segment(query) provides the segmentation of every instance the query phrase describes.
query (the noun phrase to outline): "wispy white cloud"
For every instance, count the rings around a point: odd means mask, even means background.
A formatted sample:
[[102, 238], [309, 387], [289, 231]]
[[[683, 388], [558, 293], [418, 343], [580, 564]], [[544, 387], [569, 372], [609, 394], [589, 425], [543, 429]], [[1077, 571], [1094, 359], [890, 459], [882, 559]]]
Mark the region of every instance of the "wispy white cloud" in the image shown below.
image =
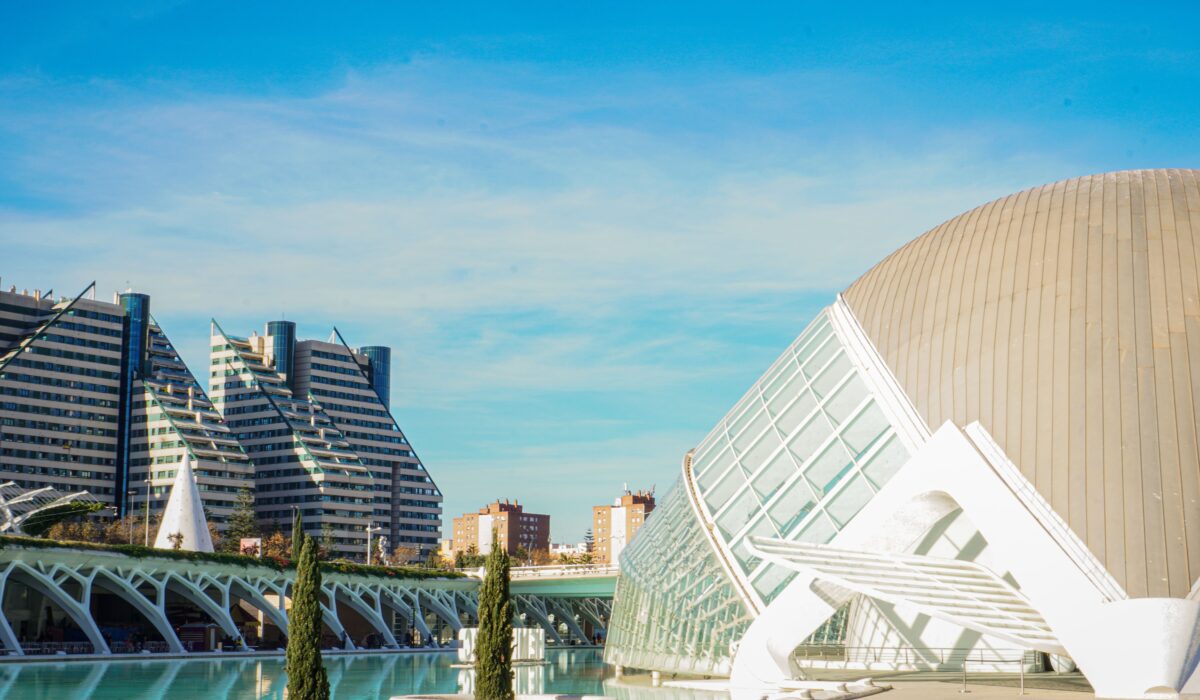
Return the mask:
[[[961, 129], [937, 124], [913, 143], [854, 128], [832, 142], [820, 105], [864, 84], [849, 77], [800, 73], [775, 80], [720, 74], [685, 88], [634, 75], [624, 85], [605, 85], [594, 76], [574, 76], [419, 60], [406, 66], [348, 76], [341, 87], [317, 95], [255, 98], [106, 86], [88, 88], [85, 99], [55, 102], [55, 86], [7, 86], [27, 96], [20, 107], [0, 108], [0, 127], [13, 155], [0, 178], [20, 184], [21, 196], [49, 206], [0, 205], [1, 274], [21, 285], [68, 287], [99, 276], [102, 289], [133, 285], [152, 294], [156, 311], [196, 367], [203, 367], [207, 315], [246, 325], [285, 312], [308, 326], [335, 323], [355, 329], [364, 342], [392, 344], [403, 352], [400, 405], [430, 437], [413, 436], [426, 462], [463, 493], [450, 492], [449, 512], [476, 506], [511, 476], [544, 474], [549, 494], [572, 479], [670, 481], [682, 443], [698, 437], [775, 352], [746, 328], [775, 325], [782, 339], [800, 331], [804, 317], [779, 299], [814, 299], [842, 288], [891, 250], [940, 221], [989, 198], [1077, 171], [1076, 165], [1022, 144], [1013, 129]], [[600, 442], [582, 439], [607, 410], [618, 416], [623, 436]], [[576, 427], [534, 435], [517, 421], [538, 422], [549, 415]], [[570, 523], [578, 527], [593, 490], [572, 490]], [[460, 439], [462, 417], [495, 427], [480, 439]], [[755, 106], [740, 124], [718, 100], [741, 100]]]

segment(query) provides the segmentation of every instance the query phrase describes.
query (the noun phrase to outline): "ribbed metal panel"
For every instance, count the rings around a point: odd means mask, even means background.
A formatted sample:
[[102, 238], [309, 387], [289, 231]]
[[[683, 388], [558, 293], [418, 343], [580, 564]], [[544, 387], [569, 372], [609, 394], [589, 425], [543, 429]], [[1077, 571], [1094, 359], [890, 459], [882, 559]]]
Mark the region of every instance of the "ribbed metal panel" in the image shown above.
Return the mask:
[[1200, 392], [1200, 170], [1154, 170], [1117, 172], [1068, 180], [1016, 193], [960, 215], [917, 238], [872, 269], [845, 292], [845, 300], [930, 427], [952, 420], [961, 426], [977, 419], [1132, 596], [1185, 596], [1200, 573], [1200, 460], [1197, 439], [1197, 402]]

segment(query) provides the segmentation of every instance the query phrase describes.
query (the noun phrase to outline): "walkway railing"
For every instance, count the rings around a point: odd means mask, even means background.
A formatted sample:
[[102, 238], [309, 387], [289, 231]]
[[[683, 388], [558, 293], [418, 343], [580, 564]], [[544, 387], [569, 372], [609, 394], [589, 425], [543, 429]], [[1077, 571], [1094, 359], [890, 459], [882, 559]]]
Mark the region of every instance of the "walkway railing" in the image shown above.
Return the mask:
[[959, 670], [966, 667], [976, 670], [995, 670], [1023, 668], [1035, 672], [1043, 671], [1044, 655], [1040, 652], [1024, 649], [950, 648], [857, 647], [811, 645], [798, 647], [793, 651], [792, 660], [802, 667], [807, 663], [816, 662], [842, 663], [855, 666], [862, 665], [892, 666], [898, 668], [919, 668], [926, 667], [932, 670]]
[[90, 642], [22, 642], [22, 648], [26, 655], [93, 654], [94, 648]]
[[[619, 567], [615, 565], [580, 564], [576, 565], [556, 565], [513, 567], [510, 570], [510, 579], [546, 579], [584, 577], [600, 577], [615, 576], [619, 574]], [[457, 569], [458, 572], [470, 576], [482, 578], [485, 571], [483, 567]]]
[[528, 578], [562, 578], [582, 576], [616, 576], [619, 572], [619, 567], [612, 565], [579, 564], [581, 565], [558, 565], [515, 567], [510, 569], [511, 578], [515, 579]]

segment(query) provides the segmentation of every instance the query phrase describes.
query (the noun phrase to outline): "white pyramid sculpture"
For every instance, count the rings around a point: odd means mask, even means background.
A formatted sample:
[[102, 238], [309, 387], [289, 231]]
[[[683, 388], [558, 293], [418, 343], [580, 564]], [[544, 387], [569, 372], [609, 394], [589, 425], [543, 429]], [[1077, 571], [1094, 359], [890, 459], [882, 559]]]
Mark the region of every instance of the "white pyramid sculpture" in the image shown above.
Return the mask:
[[179, 532], [183, 537], [180, 549], [203, 552], [213, 552], [214, 548], [204, 513], [202, 500], [195, 482], [189, 456], [185, 454], [183, 461], [178, 470], [154, 545], [157, 549], [174, 549], [174, 544], [169, 537]]

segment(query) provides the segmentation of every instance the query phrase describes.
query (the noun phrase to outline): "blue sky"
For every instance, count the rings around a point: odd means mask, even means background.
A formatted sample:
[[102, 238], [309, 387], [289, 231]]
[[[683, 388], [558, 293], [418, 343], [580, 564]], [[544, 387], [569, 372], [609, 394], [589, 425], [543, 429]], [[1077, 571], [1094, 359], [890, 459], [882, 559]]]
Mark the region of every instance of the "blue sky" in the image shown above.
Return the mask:
[[499, 496], [552, 514], [555, 540], [577, 540], [590, 522], [590, 506], [612, 499], [622, 486], [667, 488], [691, 448], [831, 296], [896, 247], [948, 217], [1011, 191], [1071, 176], [1120, 168], [1200, 166], [1200, 14], [1193, 5], [990, 3], [966, 14], [960, 4], [906, 4], [420, 3], [7, 3], [0, 5], [0, 270], [4, 284], [69, 292], [95, 278], [103, 295], [130, 285], [152, 295], [154, 312], [195, 370], [204, 371], [209, 317], [242, 334], [282, 315], [297, 321], [303, 336], [324, 338], [335, 323], [351, 343], [395, 347], [394, 412], [446, 495], [447, 518]]

